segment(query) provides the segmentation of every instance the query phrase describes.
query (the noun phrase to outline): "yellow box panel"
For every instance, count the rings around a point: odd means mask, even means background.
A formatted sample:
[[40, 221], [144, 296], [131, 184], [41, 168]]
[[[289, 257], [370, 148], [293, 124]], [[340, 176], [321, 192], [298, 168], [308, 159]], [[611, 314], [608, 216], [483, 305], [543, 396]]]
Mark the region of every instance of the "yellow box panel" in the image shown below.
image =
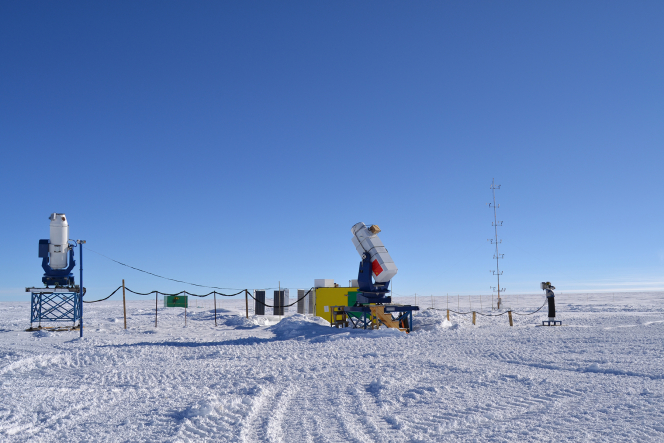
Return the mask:
[[315, 288], [316, 312], [316, 316], [321, 317], [331, 323], [331, 314], [328, 306], [348, 306], [348, 292], [358, 291], [358, 287], [334, 287], [332, 288]]

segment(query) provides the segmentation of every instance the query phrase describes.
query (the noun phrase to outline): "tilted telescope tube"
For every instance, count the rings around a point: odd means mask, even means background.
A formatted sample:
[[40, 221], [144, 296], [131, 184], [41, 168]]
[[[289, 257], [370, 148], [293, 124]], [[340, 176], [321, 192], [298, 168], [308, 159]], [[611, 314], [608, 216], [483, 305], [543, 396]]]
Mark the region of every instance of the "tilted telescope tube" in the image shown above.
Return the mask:
[[385, 297], [385, 293], [389, 292], [388, 288], [391, 279], [395, 276], [398, 271], [387, 250], [378, 236], [380, 229], [377, 225], [367, 226], [361, 222], [354, 225], [351, 230], [353, 234], [352, 240], [358, 253], [362, 259], [358, 275], [358, 281], [359, 291], [363, 293], [369, 298], [368, 302], [377, 303], [388, 303], [392, 300], [388, 297]]
[[50, 222], [50, 239], [39, 239], [39, 257], [42, 258], [42, 266], [44, 273], [42, 280], [45, 285], [66, 286], [74, 286], [74, 277], [71, 272], [75, 265], [74, 252], [68, 241], [68, 223], [65, 214], [61, 213], [52, 213], [49, 218]]

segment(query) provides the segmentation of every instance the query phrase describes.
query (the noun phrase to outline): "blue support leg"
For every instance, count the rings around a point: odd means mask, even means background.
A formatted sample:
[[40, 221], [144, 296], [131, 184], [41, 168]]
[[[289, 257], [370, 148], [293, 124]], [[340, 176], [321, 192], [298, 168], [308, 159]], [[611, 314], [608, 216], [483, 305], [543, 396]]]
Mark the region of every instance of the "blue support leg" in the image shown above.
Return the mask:
[[83, 245], [84, 241], [79, 241], [79, 248], [80, 246], [79, 255], [80, 263], [79, 267], [80, 273], [79, 301], [80, 301], [79, 311], [80, 321], [79, 319], [80, 331], [80, 337], [83, 338], [83, 262], [82, 255]]

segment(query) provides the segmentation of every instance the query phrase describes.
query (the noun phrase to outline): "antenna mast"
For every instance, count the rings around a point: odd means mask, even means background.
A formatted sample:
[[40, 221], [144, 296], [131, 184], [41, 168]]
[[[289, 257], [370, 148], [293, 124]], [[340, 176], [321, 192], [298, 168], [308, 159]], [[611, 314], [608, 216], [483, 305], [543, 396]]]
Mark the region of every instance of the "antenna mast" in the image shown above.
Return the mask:
[[504, 258], [504, 254], [499, 253], [499, 245], [503, 241], [498, 239], [498, 232], [497, 230], [498, 226], [502, 226], [503, 221], [497, 222], [497, 209], [501, 206], [496, 203], [495, 190], [500, 189], [500, 185], [495, 186], [495, 179], [492, 179], [492, 184], [490, 188], [492, 190], [493, 198], [493, 203], [489, 203], [489, 207], [493, 206], [494, 212], [494, 221], [492, 224], [495, 234], [494, 239], [489, 239], [490, 243], [495, 244], [495, 251], [494, 258], [496, 261], [496, 270], [490, 270], [493, 274], [497, 276], [497, 287], [491, 287], [494, 292], [497, 292], [497, 309], [500, 309], [502, 304], [501, 293], [505, 291], [505, 288], [500, 288], [500, 276], [502, 273], [499, 269], [499, 260]]

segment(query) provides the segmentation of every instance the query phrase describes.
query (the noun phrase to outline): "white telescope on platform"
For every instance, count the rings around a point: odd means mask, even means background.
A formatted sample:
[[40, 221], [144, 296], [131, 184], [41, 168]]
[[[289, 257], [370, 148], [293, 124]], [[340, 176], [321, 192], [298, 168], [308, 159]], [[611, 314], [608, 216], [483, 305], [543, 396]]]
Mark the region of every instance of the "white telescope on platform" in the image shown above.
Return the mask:
[[75, 265], [73, 249], [69, 242], [69, 226], [65, 214], [61, 213], [52, 213], [49, 218], [50, 222], [50, 234], [49, 239], [43, 239], [39, 240], [39, 257], [42, 258], [42, 266], [45, 273], [41, 281], [47, 285], [64, 286], [74, 286], [74, 277], [71, 272]]
[[61, 213], [52, 213], [49, 218], [50, 222], [50, 234], [48, 250], [50, 257], [49, 263], [52, 269], [63, 269], [67, 267], [67, 253], [69, 249], [68, 241], [69, 237], [69, 226], [65, 214]]

